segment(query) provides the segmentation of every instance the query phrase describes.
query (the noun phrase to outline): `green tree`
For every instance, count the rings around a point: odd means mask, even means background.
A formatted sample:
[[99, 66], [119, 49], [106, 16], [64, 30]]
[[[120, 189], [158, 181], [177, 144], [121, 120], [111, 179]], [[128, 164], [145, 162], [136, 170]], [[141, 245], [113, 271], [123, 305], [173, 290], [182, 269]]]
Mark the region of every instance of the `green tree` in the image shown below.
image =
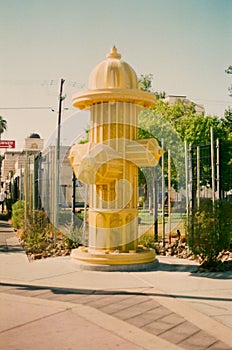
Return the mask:
[[[182, 100], [178, 100], [175, 104], [171, 105], [163, 99], [158, 99], [155, 107], [151, 110], [147, 110], [141, 113], [139, 117], [139, 137], [144, 138], [155, 137], [161, 145], [161, 140], [164, 139], [164, 145], [166, 150], [170, 149], [172, 158], [171, 167], [171, 175], [172, 173], [171, 181], [172, 185], [176, 190], [179, 187], [184, 186], [185, 177], [184, 160], [184, 141], [190, 142], [194, 141], [194, 129], [191, 129], [191, 125], [196, 121], [198, 116], [195, 109], [195, 105], [192, 103], [187, 103]], [[165, 174], [167, 174], [167, 166], [168, 168], [167, 156], [165, 156]], [[201, 140], [203, 140], [205, 136], [201, 135]], [[166, 183], [167, 181], [167, 175], [166, 177]], [[203, 116], [201, 116], [202, 120]]]
[[2, 116], [0, 116], [0, 138], [1, 140], [1, 136], [3, 132], [7, 129], [7, 121], [5, 119], [4, 120]]
[[228, 74], [232, 74], [232, 66], [231, 65], [224, 71]]
[[[225, 73], [230, 74], [232, 74], [232, 66], [230, 65], [225, 71]], [[232, 95], [232, 85], [228, 88], [229, 94], [231, 97]]]
[[165, 92], [162, 92], [154, 91], [152, 87], [153, 74], [144, 74], [146, 75], [141, 75], [138, 81], [139, 89], [149, 92], [154, 93], [154, 94], [158, 100], [159, 99], [165, 98], [166, 95]]
[[[151, 110], [147, 110], [141, 113], [139, 117], [139, 137], [144, 138], [155, 137], [160, 142], [164, 137], [166, 149], [171, 149], [174, 162], [172, 164], [172, 185], [177, 189], [177, 183], [183, 183], [184, 179], [184, 175], [183, 162], [184, 158], [183, 151], [183, 142], [186, 141], [194, 146], [210, 145], [210, 129], [213, 128], [214, 134], [214, 139], [221, 139], [221, 145], [220, 161], [223, 174], [221, 183], [223, 191], [227, 191], [231, 189], [232, 157], [232, 151], [230, 146], [232, 139], [232, 109], [226, 109], [224, 119], [217, 116], [208, 116], [203, 113], [197, 114], [194, 103], [187, 103], [183, 100], [177, 100], [175, 104], [170, 105], [162, 99], [156, 101], [156, 106]], [[201, 181], [204, 186], [211, 177], [211, 167], [210, 158], [206, 159], [201, 158], [202, 173], [202, 179], [206, 181]], [[167, 159], [165, 162], [165, 174], [167, 171]]]
[[180, 136], [183, 140], [187, 141], [188, 144], [199, 145], [210, 144], [210, 130], [212, 126], [214, 133], [214, 138], [224, 138], [224, 133], [223, 129], [222, 124], [219, 118], [215, 116], [211, 117], [212, 116], [206, 116], [203, 114], [198, 115], [195, 113], [193, 113], [187, 117], [182, 118], [175, 121], [174, 126], [176, 130]]
[[232, 141], [232, 108], [229, 107], [229, 108], [225, 110], [224, 114], [224, 118], [222, 120], [222, 125], [224, 130], [227, 135], [228, 140]]
[[152, 92], [152, 84], [153, 74], [144, 74], [146, 75], [141, 75], [138, 81], [139, 85], [139, 89], [143, 90], [144, 91]]
[[[176, 189], [184, 185], [184, 144], [172, 124], [166, 118], [166, 114], [160, 113], [160, 107], [166, 109], [167, 103], [161, 100], [158, 100], [155, 108], [151, 110], [146, 110], [142, 112], [139, 116], [139, 129], [138, 134], [139, 138], [143, 139], [148, 138], [156, 138], [161, 147], [162, 139], [164, 139], [164, 146], [165, 150], [171, 149], [172, 162], [171, 163], [171, 171], [172, 175], [171, 180], [172, 186]], [[167, 153], [166, 151], [164, 156], [165, 162], [165, 175], [167, 172], [168, 165], [167, 158]], [[168, 179], [166, 175], [166, 184]]]

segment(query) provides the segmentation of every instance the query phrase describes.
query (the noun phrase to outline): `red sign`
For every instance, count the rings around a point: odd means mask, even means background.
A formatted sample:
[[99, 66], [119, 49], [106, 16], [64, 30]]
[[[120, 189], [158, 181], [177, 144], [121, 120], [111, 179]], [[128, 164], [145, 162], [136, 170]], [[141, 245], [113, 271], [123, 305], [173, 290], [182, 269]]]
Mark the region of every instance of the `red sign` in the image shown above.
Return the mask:
[[15, 140], [0, 140], [0, 148], [15, 148]]

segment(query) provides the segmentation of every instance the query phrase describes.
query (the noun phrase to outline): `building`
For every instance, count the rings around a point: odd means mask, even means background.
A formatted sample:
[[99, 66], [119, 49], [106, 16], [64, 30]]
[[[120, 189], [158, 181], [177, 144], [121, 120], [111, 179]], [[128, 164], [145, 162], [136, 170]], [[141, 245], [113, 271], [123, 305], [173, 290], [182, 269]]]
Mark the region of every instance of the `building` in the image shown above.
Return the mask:
[[1, 182], [3, 183], [7, 181], [11, 177], [17, 175], [24, 166], [25, 161], [27, 152], [31, 153], [30, 154], [30, 155], [34, 155], [41, 151], [42, 151], [44, 144], [44, 140], [40, 138], [40, 135], [36, 133], [32, 133], [29, 137], [26, 138], [24, 143], [24, 147], [22, 151], [6, 151], [4, 154], [4, 158], [2, 162], [1, 173]]
[[22, 161], [22, 152], [20, 151], [6, 151], [4, 154], [4, 158], [2, 162], [1, 175], [1, 182], [3, 183], [11, 176], [15, 173], [15, 165], [20, 163], [21, 165]]
[[42, 151], [44, 146], [44, 141], [45, 140], [41, 139], [40, 135], [36, 133], [32, 133], [30, 136], [25, 139], [24, 144], [24, 151]]
[[172, 105], [178, 102], [179, 100], [184, 102], [186, 105], [190, 104], [194, 104], [195, 108], [197, 114], [200, 114], [205, 112], [204, 106], [200, 104], [198, 104], [188, 99], [187, 96], [183, 95], [167, 95], [164, 99], [165, 102], [168, 102], [168, 104]]

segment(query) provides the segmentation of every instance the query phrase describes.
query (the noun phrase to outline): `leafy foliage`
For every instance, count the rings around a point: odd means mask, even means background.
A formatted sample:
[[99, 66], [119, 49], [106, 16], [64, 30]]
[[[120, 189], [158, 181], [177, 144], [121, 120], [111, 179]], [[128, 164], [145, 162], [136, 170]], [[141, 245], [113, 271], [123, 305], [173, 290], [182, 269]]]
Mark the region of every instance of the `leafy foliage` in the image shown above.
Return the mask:
[[156, 247], [156, 242], [154, 241], [154, 237], [150, 236], [152, 235], [148, 233], [145, 233], [139, 238], [138, 245], [143, 245], [144, 247], [151, 248], [155, 249]]
[[14, 228], [18, 229], [23, 227], [24, 223], [24, 201], [20, 200], [18, 201], [12, 205], [12, 224]]
[[43, 251], [47, 245], [48, 240], [50, 236], [50, 228], [47, 216], [45, 212], [37, 210], [35, 210], [27, 219], [25, 223], [24, 230], [24, 239], [27, 251], [29, 251], [35, 253], [39, 253]]
[[139, 79], [139, 87], [141, 90], [151, 92], [152, 90], [152, 84], [153, 74], [144, 74], [146, 75], [141, 75]]
[[[79, 246], [81, 242], [81, 234], [79, 228], [75, 228], [69, 227], [68, 231], [64, 235], [60, 233], [55, 242], [53, 235], [53, 227], [44, 211], [35, 210], [28, 216], [26, 221], [24, 215], [24, 201], [20, 200], [13, 204], [12, 209], [12, 218], [13, 226], [18, 229], [22, 229], [21, 239], [22, 237], [25, 249], [28, 254], [37, 254], [42, 257], [45, 251], [50, 247], [56, 252], [59, 246], [61, 250], [62, 249], [70, 250]], [[52, 254], [47, 255], [51, 256]]]
[[76, 227], [78, 226], [73, 227], [73, 225], [66, 225], [65, 230], [65, 238], [64, 240], [66, 245], [68, 249], [72, 249], [76, 248], [80, 245], [82, 244], [82, 227]]
[[[232, 74], [232, 66], [230, 65], [225, 71], [225, 73], [230, 74]], [[232, 85], [228, 88], [229, 94], [231, 97], [232, 95]]]
[[155, 95], [157, 99], [160, 99], [165, 98], [165, 92], [163, 92], [153, 91], [152, 86], [153, 74], [144, 74], [146, 75], [141, 75], [138, 82], [139, 88], [140, 89], [144, 91], [151, 92]]
[[81, 140], [80, 140], [79, 144], [84, 144], [88, 142], [89, 142], [89, 140], [90, 128], [86, 128], [88, 129], [85, 129], [85, 138]]
[[[203, 113], [197, 114], [194, 103], [187, 103], [183, 100], [177, 100], [177, 102], [171, 105], [159, 98], [154, 109], [143, 111], [139, 117], [139, 138], [145, 138], [154, 137], [161, 143], [163, 137], [165, 144], [165, 149], [171, 149], [172, 157], [172, 186], [176, 189], [184, 180], [184, 171], [183, 167], [184, 161], [184, 141], [194, 146], [210, 144], [210, 129], [213, 128], [214, 135], [214, 139], [220, 139], [222, 143], [222, 148], [220, 156], [220, 162], [224, 176], [221, 184], [222, 190], [227, 191], [231, 189], [230, 185], [228, 181], [228, 177], [232, 172], [232, 152], [231, 148], [223, 146], [228, 142], [232, 142], [232, 112], [230, 108], [226, 110], [224, 118], [220, 118], [216, 116], [207, 116]], [[206, 177], [210, 177], [210, 166], [204, 163], [204, 159], [201, 158], [202, 168], [205, 169]], [[165, 173], [167, 173], [167, 160], [165, 157]]]
[[224, 71], [228, 74], [232, 74], [232, 66], [231, 65]]
[[229, 107], [229, 108], [225, 110], [224, 117], [221, 122], [222, 122], [222, 127], [224, 131], [227, 135], [228, 140], [232, 141], [232, 108]]
[[[155, 108], [152, 110], [147, 110], [143, 112], [139, 115], [139, 129], [138, 134], [140, 139], [147, 138], [156, 138], [160, 145], [161, 146], [162, 139], [164, 139], [164, 144], [165, 150], [169, 149], [171, 150], [172, 164], [172, 186], [177, 189], [183, 185], [184, 181], [184, 144], [176, 131], [173, 127], [171, 123], [159, 112], [159, 107], [167, 109], [168, 104], [158, 99], [157, 104], [157, 109]], [[165, 174], [167, 174], [168, 161], [167, 158], [167, 152], [165, 152]], [[167, 175], [166, 177], [166, 184], [167, 182]]]
[[7, 128], [7, 122], [1, 115], [0, 118], [0, 137], [1, 139], [1, 135]]
[[197, 255], [199, 254], [204, 260], [211, 262], [215, 261], [219, 253], [224, 249], [229, 249], [231, 244], [232, 236], [232, 203], [224, 200], [218, 201], [213, 205], [211, 200], [207, 199], [202, 200], [198, 209], [196, 209], [192, 216], [192, 221], [188, 225], [188, 243], [191, 250]]

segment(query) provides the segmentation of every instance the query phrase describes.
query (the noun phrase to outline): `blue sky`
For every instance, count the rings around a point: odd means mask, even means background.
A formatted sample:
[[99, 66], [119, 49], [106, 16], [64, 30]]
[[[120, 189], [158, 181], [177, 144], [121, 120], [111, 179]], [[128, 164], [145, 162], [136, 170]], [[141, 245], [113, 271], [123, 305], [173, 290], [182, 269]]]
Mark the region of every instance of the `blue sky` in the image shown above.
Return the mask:
[[[72, 116], [75, 112], [71, 105], [71, 96], [81, 88], [87, 88], [89, 74], [96, 64], [103, 60], [112, 46], [116, 45], [124, 60], [134, 68], [138, 75], [152, 73], [154, 77], [153, 90], [164, 91], [168, 94], [186, 95], [194, 101], [205, 105], [206, 113], [222, 116], [225, 108], [232, 103], [227, 90], [231, 82], [231, 76], [226, 75], [224, 71], [232, 62], [232, 0], [87, 0], [83, 1], [77, 0], [39, 0], [12, 0], [8, 2], [0, 0], [1, 15], [0, 32], [0, 113], [8, 122], [8, 129], [2, 139], [15, 139], [17, 148], [22, 149], [24, 139], [32, 132], [38, 132], [46, 141], [54, 131], [57, 121], [57, 114], [48, 109], [35, 110], [29, 107], [50, 107], [57, 109], [60, 77], [65, 79], [64, 89], [67, 96], [64, 105], [70, 109], [63, 112], [63, 121]], [[78, 135], [84, 127], [84, 118], [80, 118], [81, 122], [76, 125]], [[25, 111], [18, 107], [28, 107]]]

